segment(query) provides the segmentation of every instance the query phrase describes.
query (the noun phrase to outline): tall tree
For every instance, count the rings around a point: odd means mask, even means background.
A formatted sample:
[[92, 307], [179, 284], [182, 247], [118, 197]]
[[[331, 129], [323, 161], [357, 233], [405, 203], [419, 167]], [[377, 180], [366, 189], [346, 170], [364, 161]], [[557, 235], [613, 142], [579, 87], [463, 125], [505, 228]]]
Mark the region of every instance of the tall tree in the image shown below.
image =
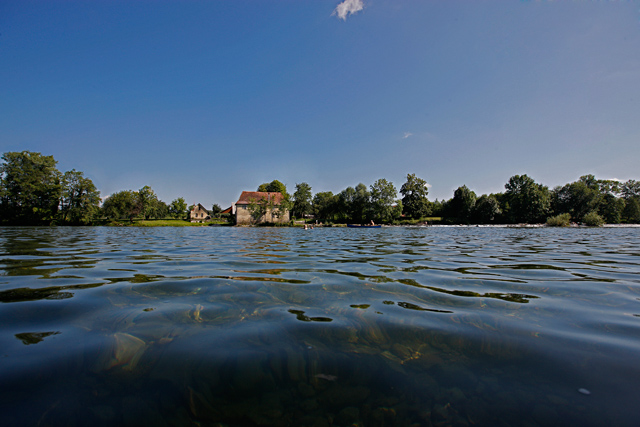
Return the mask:
[[138, 209], [145, 219], [148, 219], [154, 217], [158, 218], [158, 201], [159, 201], [157, 196], [150, 186], [145, 186], [137, 192], [137, 199]]
[[169, 212], [172, 217], [178, 219], [182, 219], [186, 218], [187, 212], [187, 204], [184, 198], [180, 197], [171, 202], [169, 208]]
[[449, 213], [452, 217], [463, 223], [469, 223], [474, 209], [477, 197], [475, 193], [464, 185], [455, 190], [454, 196], [450, 202], [449, 205], [450, 212]]
[[616, 197], [612, 193], [607, 193], [602, 196], [601, 202], [599, 206], [598, 213], [604, 219], [605, 223], [610, 224], [617, 224], [621, 222], [624, 210], [626, 203], [624, 199]]
[[23, 152], [8, 152], [3, 154], [2, 159], [4, 163], [0, 167], [0, 219], [11, 223], [30, 224], [35, 224], [53, 220], [58, 210], [62, 190], [61, 183], [61, 174], [56, 167], [57, 163], [52, 156], [45, 156], [37, 152], [21, 151]]
[[581, 178], [580, 180], [563, 186], [554, 188], [551, 199], [553, 210], [555, 214], [569, 213], [574, 221], [582, 221], [586, 214], [597, 209], [601, 200], [601, 196], [598, 184], [589, 183]]
[[505, 214], [510, 221], [514, 223], [524, 222], [525, 223], [539, 223], [545, 221], [550, 209], [550, 195], [547, 187], [537, 183], [526, 175], [513, 175], [505, 186], [506, 190], [503, 197], [505, 204], [504, 206]]
[[629, 199], [633, 197], [640, 197], [640, 182], [633, 180], [629, 180], [622, 184], [622, 190], [621, 188], [622, 195], [625, 199]]
[[352, 187], [348, 187], [337, 195], [336, 212], [338, 216], [341, 221], [350, 221], [355, 216], [354, 211], [354, 206], [356, 198], [356, 190]]
[[400, 193], [403, 195], [402, 200], [402, 204], [405, 215], [415, 219], [421, 218], [431, 214], [430, 204], [427, 198], [428, 192], [427, 182], [413, 174], [407, 174], [407, 181], [401, 186]]
[[394, 185], [390, 182], [383, 178], [377, 180], [370, 187], [370, 203], [371, 215], [376, 222], [387, 223], [394, 219], [394, 204], [396, 201], [397, 191]]
[[137, 192], [129, 190], [124, 190], [113, 194], [104, 200], [102, 208], [104, 216], [110, 219], [115, 219], [128, 218], [132, 221], [135, 216], [139, 214], [138, 203], [138, 197]]
[[478, 198], [473, 209], [472, 220], [477, 223], [484, 224], [492, 223], [501, 213], [499, 202], [494, 195], [487, 195], [486, 194]]
[[262, 192], [278, 192], [286, 196], [288, 196], [286, 185], [285, 185], [281, 182], [277, 180], [273, 180], [272, 182], [268, 183], [264, 183], [259, 186], [257, 190], [257, 191]]
[[284, 197], [280, 204], [276, 206], [272, 206], [272, 212], [274, 216], [280, 217], [284, 216], [292, 209], [293, 205], [290, 200], [291, 198], [290, 194], [287, 191], [286, 185], [281, 182], [277, 180], [274, 180], [269, 183], [263, 183], [258, 187], [257, 191], [262, 192], [277, 192], [281, 193]]
[[615, 180], [598, 180], [600, 193], [605, 194], [610, 194], [617, 197], [621, 195], [623, 183], [619, 181]]
[[369, 219], [370, 201], [370, 194], [366, 187], [363, 183], [359, 183], [355, 188], [355, 196], [352, 205], [352, 218], [353, 222], [358, 223], [362, 223]]
[[304, 182], [296, 185], [296, 190], [293, 195], [293, 211], [296, 216], [302, 218], [307, 214], [311, 212], [311, 206], [312, 196], [311, 187], [308, 183]]
[[217, 204], [213, 204], [211, 209], [210, 212], [212, 218], [217, 218], [219, 217], [221, 212], [222, 212], [222, 209], [219, 204], [215, 203]]
[[628, 223], [640, 223], [640, 197], [635, 196], [630, 198], [626, 199], [626, 204], [623, 213], [624, 221]]
[[313, 211], [316, 217], [317, 218], [323, 220], [333, 220], [334, 216], [336, 212], [337, 204], [337, 196], [334, 196], [332, 192], [320, 192], [315, 194], [313, 200]]
[[154, 210], [153, 208], [154, 217], [159, 219], [166, 218], [169, 216], [169, 207], [164, 201], [157, 199], [156, 200], [154, 204]]
[[99, 211], [100, 198], [100, 194], [91, 180], [84, 176], [82, 172], [72, 170], [65, 173], [62, 179], [62, 188], [61, 211], [62, 221], [66, 223], [77, 224], [88, 224], [92, 222]]

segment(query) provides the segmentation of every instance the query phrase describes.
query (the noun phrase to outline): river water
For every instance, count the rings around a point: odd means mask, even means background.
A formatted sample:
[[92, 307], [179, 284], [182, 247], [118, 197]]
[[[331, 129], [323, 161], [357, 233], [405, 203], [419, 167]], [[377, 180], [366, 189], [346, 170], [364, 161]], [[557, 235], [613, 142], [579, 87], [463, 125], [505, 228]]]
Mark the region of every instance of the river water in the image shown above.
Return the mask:
[[364, 426], [638, 425], [640, 411], [640, 228], [595, 229], [444, 227], [363, 229], [321, 228], [316, 229], [199, 227], [169, 228], [4, 228], [0, 228], [0, 425], [39, 425]]

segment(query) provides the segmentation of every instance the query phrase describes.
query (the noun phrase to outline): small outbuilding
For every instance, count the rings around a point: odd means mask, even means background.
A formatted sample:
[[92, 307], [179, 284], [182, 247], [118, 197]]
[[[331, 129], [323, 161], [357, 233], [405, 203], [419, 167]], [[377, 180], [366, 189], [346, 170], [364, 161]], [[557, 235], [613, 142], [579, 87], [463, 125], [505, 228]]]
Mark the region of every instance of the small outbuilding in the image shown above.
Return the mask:
[[191, 222], [203, 222], [211, 220], [210, 212], [202, 205], [198, 203], [198, 204], [193, 206], [189, 214], [189, 218]]
[[290, 219], [290, 212], [283, 204], [285, 201], [284, 195], [278, 192], [257, 192], [243, 191], [235, 205], [235, 213], [236, 225], [247, 225], [267, 222], [274, 223], [287, 223]]

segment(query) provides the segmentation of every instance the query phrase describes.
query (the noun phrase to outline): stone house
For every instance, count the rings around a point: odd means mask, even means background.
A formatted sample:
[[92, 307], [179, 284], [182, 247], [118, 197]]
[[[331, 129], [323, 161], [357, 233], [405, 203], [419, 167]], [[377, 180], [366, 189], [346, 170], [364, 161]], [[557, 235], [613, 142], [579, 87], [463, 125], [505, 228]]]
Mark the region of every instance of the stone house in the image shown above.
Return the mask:
[[196, 204], [198, 205], [194, 205], [189, 214], [189, 218], [191, 222], [202, 222], [209, 221], [211, 218], [209, 211], [200, 204]]
[[[236, 225], [246, 225], [266, 222], [277, 223], [287, 223], [290, 219], [290, 213], [287, 208], [280, 216], [277, 210], [284, 200], [284, 196], [278, 192], [257, 192], [243, 191], [234, 206], [235, 212]], [[266, 208], [264, 214], [259, 218], [254, 218], [251, 213], [250, 208], [251, 203], [264, 204]]]

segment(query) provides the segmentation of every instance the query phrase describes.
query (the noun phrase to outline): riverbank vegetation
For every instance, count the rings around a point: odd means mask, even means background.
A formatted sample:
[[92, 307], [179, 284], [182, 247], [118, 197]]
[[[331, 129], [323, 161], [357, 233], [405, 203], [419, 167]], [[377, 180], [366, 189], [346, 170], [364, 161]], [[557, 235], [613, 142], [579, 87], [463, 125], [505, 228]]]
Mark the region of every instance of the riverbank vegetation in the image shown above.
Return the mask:
[[[409, 173], [399, 192], [393, 183], [382, 178], [367, 187], [364, 183], [348, 187], [336, 194], [329, 191], [313, 194], [311, 185], [305, 182], [296, 184], [295, 192], [290, 196], [285, 185], [277, 180], [259, 185], [257, 191], [281, 192], [284, 196], [284, 203], [278, 209], [291, 211], [293, 226], [295, 218], [324, 224], [371, 223], [404, 225], [433, 223], [450, 224], [528, 224], [545, 223], [551, 226], [566, 226], [576, 223], [593, 226], [608, 224], [640, 224], [640, 182], [634, 181], [598, 180], [594, 175], [584, 175], [576, 181], [551, 189], [526, 175], [516, 175], [509, 178], [502, 193], [478, 195], [466, 185], [457, 188], [449, 200], [429, 201], [427, 181]], [[149, 185], [137, 190], [123, 190], [110, 195], [101, 200], [99, 192], [91, 180], [81, 172], [73, 170], [62, 173], [56, 168], [57, 162], [53, 157], [34, 152], [4, 152], [0, 166], [0, 225], [97, 225], [180, 226], [201, 225], [188, 222], [189, 207], [181, 196], [167, 204], [159, 198]], [[203, 225], [233, 223], [229, 214], [221, 214], [222, 209], [216, 204], [209, 210], [213, 220]], [[264, 207], [257, 202], [252, 208], [257, 212]]]

